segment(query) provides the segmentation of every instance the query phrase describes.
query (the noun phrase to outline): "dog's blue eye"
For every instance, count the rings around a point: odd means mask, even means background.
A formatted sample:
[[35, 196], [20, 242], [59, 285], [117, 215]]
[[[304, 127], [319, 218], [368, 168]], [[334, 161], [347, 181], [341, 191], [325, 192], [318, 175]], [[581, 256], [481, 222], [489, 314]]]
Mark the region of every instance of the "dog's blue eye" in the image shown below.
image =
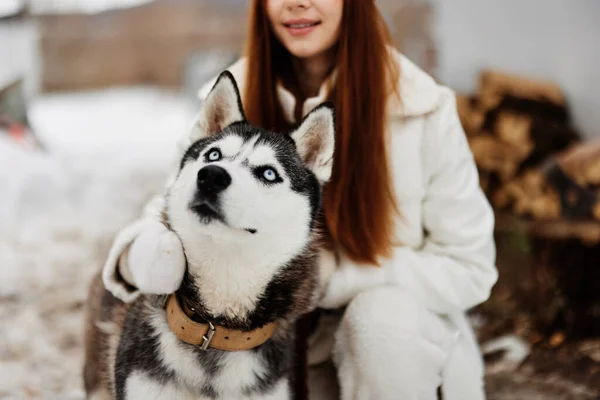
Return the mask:
[[220, 160], [222, 156], [220, 151], [217, 149], [213, 149], [208, 153], [208, 157], [207, 157], [209, 161], [216, 161]]
[[275, 171], [273, 169], [269, 168], [263, 172], [263, 174], [264, 178], [268, 181], [272, 182], [276, 180], [277, 179], [277, 175]]
[[276, 169], [270, 166], [263, 166], [252, 169], [252, 174], [259, 180], [268, 185], [272, 185], [283, 182], [281, 178]]

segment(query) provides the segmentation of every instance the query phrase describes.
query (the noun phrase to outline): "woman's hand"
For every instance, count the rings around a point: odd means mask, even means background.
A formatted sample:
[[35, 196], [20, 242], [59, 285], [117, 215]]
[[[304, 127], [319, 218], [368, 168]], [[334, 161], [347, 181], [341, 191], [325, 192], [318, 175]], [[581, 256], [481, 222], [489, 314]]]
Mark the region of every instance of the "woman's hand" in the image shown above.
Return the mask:
[[339, 308], [348, 304], [355, 296], [364, 291], [371, 288], [386, 285], [386, 280], [383, 268], [376, 266], [359, 264], [342, 254], [340, 257], [340, 263], [338, 269], [333, 273], [325, 290], [325, 292], [319, 303], [319, 307], [329, 309]]
[[162, 294], [169, 294], [174, 292], [179, 288], [185, 272], [186, 263], [182, 245], [177, 235], [159, 222], [149, 221], [137, 238], [132, 243], [128, 251], [124, 252], [121, 258], [121, 273], [128, 282], [139, 289], [141, 293]]

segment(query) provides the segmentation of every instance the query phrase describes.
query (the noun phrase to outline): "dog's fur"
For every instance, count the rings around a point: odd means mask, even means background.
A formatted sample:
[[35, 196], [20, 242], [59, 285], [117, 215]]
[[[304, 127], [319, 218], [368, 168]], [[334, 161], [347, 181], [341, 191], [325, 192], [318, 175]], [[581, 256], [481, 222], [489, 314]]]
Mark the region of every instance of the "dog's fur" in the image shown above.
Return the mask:
[[[105, 290], [99, 277], [95, 279], [90, 290], [86, 323], [86, 357], [84, 374], [88, 398], [149, 399], [288, 399], [291, 395], [295, 320], [315, 307], [319, 274], [317, 266], [318, 220], [322, 185], [330, 178], [334, 145], [334, 120], [331, 106], [323, 105], [315, 109], [290, 133], [273, 133], [250, 125], [245, 119], [235, 81], [228, 72], [223, 72], [207, 98], [190, 135], [190, 143], [182, 157], [179, 174], [167, 193], [163, 222], [180, 237], [187, 260], [187, 270], [178, 293], [185, 303], [196, 311], [195, 318], [228, 328], [249, 331], [274, 321], [278, 323], [276, 333], [265, 344], [248, 351], [227, 352], [213, 349], [203, 350], [180, 341], [168, 327], [164, 309], [164, 296], [143, 295], [131, 304], [122, 303]], [[214, 172], [216, 168], [227, 175], [230, 182], [224, 190], [213, 193], [199, 183], [200, 170]]]

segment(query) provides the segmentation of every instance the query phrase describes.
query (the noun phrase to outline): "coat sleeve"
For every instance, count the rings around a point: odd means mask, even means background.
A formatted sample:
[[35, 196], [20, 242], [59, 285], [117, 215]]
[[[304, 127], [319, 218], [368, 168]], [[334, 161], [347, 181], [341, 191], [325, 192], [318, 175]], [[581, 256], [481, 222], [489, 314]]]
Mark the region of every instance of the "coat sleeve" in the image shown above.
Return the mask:
[[426, 237], [422, 248], [415, 250], [404, 247], [398, 248], [392, 261], [386, 267], [389, 282], [406, 287], [430, 309], [439, 313], [449, 313], [459, 310], [466, 310], [485, 301], [497, 279], [495, 263], [496, 252], [493, 234], [494, 228], [494, 215], [489, 203], [480, 187], [477, 169], [457, 113], [455, 95], [445, 88], [442, 105], [430, 118], [423, 144], [423, 158], [427, 180], [422, 219]]
[[497, 271], [495, 265], [495, 245], [493, 236], [494, 214], [484, 194], [480, 188], [477, 169], [457, 114], [455, 96], [450, 90], [444, 88], [440, 107], [427, 118], [423, 141], [423, 165], [425, 176], [425, 195], [422, 205], [422, 220], [425, 236], [421, 248], [397, 247], [392, 258], [383, 262], [381, 268], [357, 265], [345, 259], [331, 282], [324, 299], [327, 306], [339, 306], [363, 290], [380, 285], [393, 285], [401, 287], [434, 312], [448, 314], [466, 310], [486, 300], [497, 279]]

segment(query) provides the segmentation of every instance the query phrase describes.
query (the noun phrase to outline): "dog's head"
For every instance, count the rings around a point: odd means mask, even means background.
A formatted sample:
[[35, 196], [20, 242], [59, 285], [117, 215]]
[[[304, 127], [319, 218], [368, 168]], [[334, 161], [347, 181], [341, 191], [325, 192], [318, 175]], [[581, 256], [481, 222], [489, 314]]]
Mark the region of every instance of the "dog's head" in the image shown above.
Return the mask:
[[[238, 90], [233, 76], [228, 72], [223, 72], [204, 102], [191, 135], [191, 143], [182, 158], [179, 174], [169, 190], [166, 213], [169, 223], [182, 241], [192, 273], [219, 286], [216, 282], [221, 275], [229, 288], [237, 288], [254, 302], [280, 268], [306, 250], [314, 232], [315, 222], [320, 206], [321, 188], [331, 175], [334, 146], [334, 115], [331, 106], [324, 104], [313, 110], [289, 133], [274, 133], [251, 125], [245, 119]], [[215, 299], [212, 309], [218, 308]]]

